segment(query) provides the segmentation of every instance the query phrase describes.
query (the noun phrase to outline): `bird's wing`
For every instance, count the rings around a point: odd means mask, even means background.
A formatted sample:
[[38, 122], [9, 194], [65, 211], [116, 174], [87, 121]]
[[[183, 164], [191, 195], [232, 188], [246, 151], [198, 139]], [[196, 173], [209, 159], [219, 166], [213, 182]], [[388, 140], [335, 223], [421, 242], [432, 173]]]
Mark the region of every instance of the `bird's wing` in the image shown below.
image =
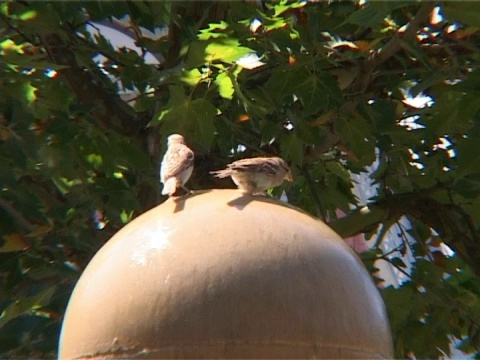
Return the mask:
[[170, 148], [167, 151], [162, 162], [161, 169], [161, 178], [162, 182], [166, 181], [169, 178], [177, 175], [186, 169], [193, 165], [194, 159], [194, 155], [193, 151], [186, 146], [182, 145], [178, 145]]
[[258, 158], [244, 159], [236, 161], [228, 165], [228, 168], [233, 171], [246, 172], [257, 173], [261, 173], [272, 176], [276, 175], [278, 171], [278, 168], [274, 162], [269, 158], [265, 158], [261, 157], [263, 158]]

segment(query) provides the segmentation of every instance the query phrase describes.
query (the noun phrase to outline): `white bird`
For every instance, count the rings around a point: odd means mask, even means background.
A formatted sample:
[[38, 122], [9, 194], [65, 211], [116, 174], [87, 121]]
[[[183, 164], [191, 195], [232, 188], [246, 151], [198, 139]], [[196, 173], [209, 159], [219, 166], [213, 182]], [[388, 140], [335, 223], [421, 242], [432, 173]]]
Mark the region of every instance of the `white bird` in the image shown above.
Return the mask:
[[239, 189], [250, 194], [262, 193], [267, 189], [279, 186], [286, 180], [292, 182], [293, 180], [289, 166], [284, 160], [278, 157], [259, 157], [255, 158], [250, 158], [239, 160], [227, 165], [227, 169], [209, 172], [219, 178], [224, 178], [230, 176]]
[[180, 187], [189, 192], [191, 192], [184, 186], [192, 174], [194, 163], [194, 152], [188, 147], [185, 144], [183, 136], [177, 134], [173, 134], [168, 137], [168, 147], [161, 164], [160, 175], [160, 179], [164, 186], [161, 194], [172, 196], [176, 191]]

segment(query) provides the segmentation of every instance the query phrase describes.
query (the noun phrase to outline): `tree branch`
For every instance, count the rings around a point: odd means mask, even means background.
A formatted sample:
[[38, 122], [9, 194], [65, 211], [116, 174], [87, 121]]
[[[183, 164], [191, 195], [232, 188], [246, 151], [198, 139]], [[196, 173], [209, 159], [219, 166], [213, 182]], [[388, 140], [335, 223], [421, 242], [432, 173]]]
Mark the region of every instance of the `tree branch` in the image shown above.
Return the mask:
[[18, 34], [24, 41], [29, 43], [33, 45], [39, 45], [34, 42], [32, 38], [29, 37], [24, 33], [17, 27], [14, 26], [5, 15], [1, 14], [0, 13], [0, 18], [7, 26], [7, 28], [2, 31], [2, 35], [6, 37], [8, 37], [10, 32], [14, 32]]
[[[447, 204], [441, 203], [424, 194], [414, 193], [408, 193], [406, 194], [395, 194], [368, 205], [369, 212], [375, 212], [379, 211], [387, 215], [389, 219], [395, 218], [399, 218], [404, 215], [417, 219], [436, 231], [445, 243], [461, 257], [471, 268], [478, 275], [480, 275], [480, 235], [472, 225], [470, 217], [461, 207], [454, 204]], [[371, 229], [372, 224], [376, 226], [386, 221], [385, 217], [378, 216], [373, 222], [368, 222], [367, 225]], [[365, 230], [356, 228], [352, 233], [343, 233], [344, 237], [355, 235]], [[363, 208], [349, 215], [350, 216], [358, 217], [362, 215]], [[335, 227], [335, 222], [331, 225]], [[364, 216], [368, 216], [366, 212]]]
[[30, 223], [27, 219], [9, 203], [5, 200], [0, 198], [0, 207], [4, 209], [17, 223], [19, 225], [28, 232], [32, 232], [35, 228], [35, 226]]
[[[380, 49], [376, 52], [367, 60], [362, 64], [357, 78], [353, 85], [352, 93], [357, 94], [363, 94], [371, 83], [373, 73], [375, 69], [401, 50], [401, 39], [406, 40], [414, 39], [421, 25], [428, 21], [428, 19], [436, 4], [435, 2], [427, 1], [422, 3], [416, 15], [408, 24], [403, 34], [399, 35], [398, 33], [394, 36]], [[353, 110], [356, 106], [359, 100], [359, 96], [357, 99], [344, 105], [344, 111], [347, 112]]]
[[101, 86], [100, 82], [93, 77], [91, 72], [86, 71], [77, 64], [74, 52], [69, 48], [57, 34], [52, 33], [42, 36], [42, 41], [51, 60], [56, 64], [65, 66], [67, 67], [59, 71], [60, 75], [64, 78], [81, 103], [98, 105], [93, 110], [93, 115], [103, 129], [113, 129], [121, 134], [130, 135], [136, 134], [145, 124], [137, 120], [135, 112], [124, 102], [120, 98], [116, 93], [108, 91], [105, 87]]

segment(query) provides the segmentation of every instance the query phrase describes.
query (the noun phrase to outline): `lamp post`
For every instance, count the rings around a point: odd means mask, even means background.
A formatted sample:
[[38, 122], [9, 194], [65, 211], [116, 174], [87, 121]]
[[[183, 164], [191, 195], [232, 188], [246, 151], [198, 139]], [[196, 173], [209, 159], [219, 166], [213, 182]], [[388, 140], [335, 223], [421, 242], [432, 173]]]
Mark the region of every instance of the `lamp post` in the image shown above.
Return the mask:
[[389, 358], [393, 357], [391, 335], [382, 300], [366, 269], [344, 241], [326, 225], [303, 212], [268, 198], [246, 196], [235, 190], [211, 190], [180, 199], [171, 199], [135, 219], [118, 232], [94, 257], [82, 275], [71, 297], [63, 324], [59, 352], [60, 359], [113, 358], [330, 358]]

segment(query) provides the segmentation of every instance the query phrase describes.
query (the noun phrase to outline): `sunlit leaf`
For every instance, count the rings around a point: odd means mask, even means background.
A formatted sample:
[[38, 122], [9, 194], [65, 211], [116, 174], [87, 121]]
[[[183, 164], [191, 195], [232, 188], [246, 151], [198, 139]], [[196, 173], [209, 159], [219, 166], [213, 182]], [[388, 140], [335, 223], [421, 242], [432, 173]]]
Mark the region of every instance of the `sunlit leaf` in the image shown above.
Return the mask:
[[224, 33], [224, 29], [225, 31], [229, 25], [224, 21], [219, 22], [221, 23], [211, 23], [209, 24], [207, 29], [202, 29], [199, 34], [198, 37], [199, 40], [207, 40], [213, 38], [226, 37], [227, 34]]
[[242, 46], [241, 47], [238, 41], [239, 40], [230, 39], [220, 42], [213, 42], [208, 44], [205, 50], [205, 62], [208, 63], [220, 60], [228, 63], [232, 63], [247, 54], [253, 52], [252, 49]]
[[37, 11], [33, 10], [30, 10], [25, 12], [19, 16], [19, 19], [23, 21], [28, 21], [34, 19], [37, 15]]
[[181, 81], [191, 86], [194, 86], [198, 84], [204, 77], [200, 72], [197, 68], [190, 70], [184, 72], [182, 76], [180, 78]]
[[224, 98], [228, 99], [232, 99], [234, 91], [233, 84], [230, 77], [227, 73], [223, 72], [222, 71], [215, 79], [215, 83], [218, 87], [219, 94]]
[[213, 63], [219, 61], [231, 64], [247, 54], [255, 52], [251, 49], [240, 45], [239, 41], [235, 39], [217, 39], [219, 40], [207, 42], [195, 42], [190, 45], [189, 57], [186, 64], [187, 68], [192, 68], [206, 64]]

